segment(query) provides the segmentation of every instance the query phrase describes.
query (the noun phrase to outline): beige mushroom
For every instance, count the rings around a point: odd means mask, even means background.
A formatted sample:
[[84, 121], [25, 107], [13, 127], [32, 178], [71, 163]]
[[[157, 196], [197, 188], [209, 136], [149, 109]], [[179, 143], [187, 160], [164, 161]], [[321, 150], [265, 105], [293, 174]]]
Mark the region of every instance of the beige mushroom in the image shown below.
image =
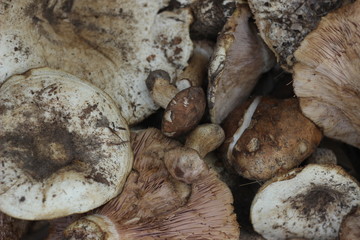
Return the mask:
[[309, 164], [305, 168], [293, 170], [281, 176], [276, 177], [263, 185], [253, 200], [251, 208], [251, 220], [255, 230], [268, 240], [272, 239], [277, 240], [294, 238], [317, 239], [335, 239], [338, 235], [341, 222], [344, 217], [356, 206], [360, 204], [360, 188], [359, 183], [355, 180], [339, 166], [333, 165], [327, 165]]
[[293, 64], [295, 63], [294, 52], [307, 34], [316, 28], [321, 18], [338, 7], [349, 2], [348, 0], [307, 1], [301, 0], [249, 0], [249, 5], [256, 20], [256, 24], [259, 30], [261, 36], [270, 49], [275, 53], [277, 60], [284, 69], [288, 71], [292, 71]]
[[188, 8], [175, 9], [171, 11], [160, 11], [170, 4], [170, 0], [139, 0], [135, 1], [123, 0], [116, 0], [108, 1], [106, 5], [102, 1], [34, 0], [13, 1], [9, 0], [2, 0], [0, 6], [0, 20], [1, 24], [0, 39], [0, 84], [10, 76], [22, 73], [32, 68], [45, 66], [66, 71], [84, 80], [89, 81], [110, 95], [116, 103], [125, 119], [132, 125], [139, 122], [157, 110], [158, 106], [152, 101], [144, 82], [150, 71], [159, 68], [164, 69], [173, 77], [185, 67], [192, 51], [192, 42], [189, 36], [189, 26], [192, 21], [192, 16]]
[[13, 217], [30, 220], [41, 219], [51, 219], [75, 213], [86, 212], [103, 204], [115, 196], [120, 192], [131, 169], [133, 160], [128, 126], [112, 99], [105, 93], [91, 84], [64, 72], [47, 68], [33, 69], [23, 75], [16, 75], [4, 82], [0, 88], [0, 161], [2, 167], [0, 173], [0, 210]]
[[208, 76], [209, 80], [208, 93], [208, 105], [211, 122], [220, 124], [233, 109], [238, 105], [244, 102], [249, 96], [261, 74], [269, 70], [274, 65], [275, 61], [272, 53], [263, 42], [256, 31], [256, 27], [249, 21], [251, 17], [251, 13], [247, 5], [243, 4], [239, 4], [234, 12], [227, 22], [219, 36], [210, 63]]
[[232, 197], [229, 189], [217, 177], [215, 173], [205, 168], [206, 174], [202, 174], [195, 178], [190, 185], [178, 180], [171, 175], [165, 166], [166, 153], [171, 149], [178, 148], [180, 144], [163, 136], [158, 129], [148, 129], [133, 135], [133, 146], [135, 157], [134, 170], [130, 175], [122, 193], [98, 210], [95, 215], [90, 215], [70, 225], [64, 232], [65, 238], [72, 239], [101, 239], [105, 236], [110, 240], [122, 238], [127, 239], [239, 239], [239, 227], [233, 214]]
[[315, 149], [322, 139], [322, 133], [316, 126], [301, 113], [297, 99], [278, 99], [258, 97], [236, 108], [223, 123], [223, 127], [225, 132], [225, 141], [220, 150], [227, 165], [245, 178], [259, 180], [266, 180], [277, 174], [291, 169], [297, 166], [309, 156]]
[[329, 14], [321, 20], [318, 27], [305, 38], [301, 45], [295, 53], [295, 57], [298, 62], [294, 67], [294, 82], [293, 84], [295, 93], [300, 99], [300, 105], [303, 113], [323, 130], [325, 136], [339, 140], [356, 147], [360, 149], [360, 112], [358, 109], [360, 105], [360, 39], [359, 33], [360, 27], [357, 23], [360, 22], [360, 2], [357, 1]]

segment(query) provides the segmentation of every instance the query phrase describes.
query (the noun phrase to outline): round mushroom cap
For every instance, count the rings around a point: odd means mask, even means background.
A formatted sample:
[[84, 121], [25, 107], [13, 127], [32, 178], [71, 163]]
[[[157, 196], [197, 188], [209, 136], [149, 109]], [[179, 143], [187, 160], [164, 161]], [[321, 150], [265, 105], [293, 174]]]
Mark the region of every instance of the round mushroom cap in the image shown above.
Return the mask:
[[206, 103], [204, 90], [200, 87], [191, 87], [183, 90], [177, 93], [174, 98], [170, 101], [166, 108], [164, 112], [162, 121], [161, 130], [163, 134], [169, 137], [176, 137], [181, 135], [195, 128], [200, 121], [205, 111]]
[[322, 129], [325, 136], [339, 140], [356, 147], [360, 149], [360, 113], [359, 109], [360, 103], [360, 25], [360, 17], [359, 13], [360, 9], [360, 2], [357, 1], [352, 4], [346, 6], [324, 17], [319, 24], [318, 28], [308, 35], [295, 53], [295, 57], [298, 62], [294, 67], [294, 92], [300, 99], [300, 105], [303, 113]]
[[109, 96], [99, 89], [67, 73], [46, 68], [32, 70], [24, 74], [11, 77], [0, 87], [0, 161], [2, 167], [0, 173], [0, 210], [9, 215], [17, 218], [30, 220], [45, 219], [50, 219], [77, 213], [85, 212], [101, 205], [115, 196], [121, 191], [127, 176], [132, 168], [133, 157], [129, 142], [129, 130], [126, 122], [121, 115], [116, 105]]
[[225, 140], [220, 150], [222, 151], [228, 165], [235, 169], [237, 173], [248, 179], [263, 180], [267, 180], [279, 173], [287, 171], [297, 166], [309, 156], [316, 148], [322, 138], [322, 133], [314, 124], [301, 113], [297, 99], [293, 98], [289, 99], [262, 98], [258, 97], [253, 100], [249, 101], [235, 109], [224, 122], [223, 126], [225, 133]]
[[255, 197], [252, 203], [251, 210], [251, 220], [255, 230], [267, 239], [274, 239], [275, 240], [293, 238], [318, 239], [335, 239], [338, 235], [339, 230], [342, 219], [346, 215], [356, 206], [360, 204], [360, 190], [359, 183], [355, 180], [340, 167], [335, 165], [327, 165], [309, 164], [305, 168], [293, 170], [281, 176], [275, 178], [264, 184]]

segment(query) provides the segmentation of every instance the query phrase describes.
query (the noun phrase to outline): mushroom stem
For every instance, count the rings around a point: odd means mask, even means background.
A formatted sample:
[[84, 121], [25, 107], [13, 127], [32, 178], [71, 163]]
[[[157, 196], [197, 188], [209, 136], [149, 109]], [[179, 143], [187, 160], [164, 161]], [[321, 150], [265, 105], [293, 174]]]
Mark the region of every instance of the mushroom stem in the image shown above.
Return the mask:
[[189, 65], [185, 69], [180, 75], [177, 80], [175, 84], [176, 84], [177, 88], [182, 90], [188, 87], [192, 86], [201, 87], [206, 76], [207, 67], [211, 56], [213, 51], [213, 48], [208, 41], [200, 41], [195, 43], [195, 47], [193, 51], [193, 54], [189, 61]]
[[169, 103], [179, 91], [175, 86], [170, 83], [171, 78], [167, 72], [162, 70], [156, 70], [151, 72], [146, 80], [146, 84], [151, 94], [153, 100], [156, 104], [165, 109]]
[[213, 151], [220, 146], [223, 142], [225, 138], [225, 134], [223, 129], [217, 124], [213, 124], [209, 123], [210, 124], [203, 124], [198, 126], [186, 137], [185, 146], [193, 149], [196, 150], [201, 158], [204, 158], [208, 153]]

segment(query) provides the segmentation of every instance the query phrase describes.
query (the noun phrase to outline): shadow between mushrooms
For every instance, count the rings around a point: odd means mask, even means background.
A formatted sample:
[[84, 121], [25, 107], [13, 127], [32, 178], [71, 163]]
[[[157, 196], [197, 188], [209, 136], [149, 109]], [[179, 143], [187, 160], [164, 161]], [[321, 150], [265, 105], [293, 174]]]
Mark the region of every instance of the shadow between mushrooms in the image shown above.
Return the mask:
[[[102, 207], [94, 214], [81, 219], [70, 225], [64, 232], [65, 239], [102, 239], [105, 235], [109, 240], [122, 239], [239, 239], [239, 227], [233, 212], [231, 192], [224, 183], [219, 180], [215, 172], [205, 168], [198, 178], [193, 178], [192, 184], [186, 184], [170, 174], [164, 163], [167, 151], [181, 147], [180, 144], [163, 136], [159, 130], [149, 129], [132, 135], [132, 141], [135, 157], [134, 168], [128, 179], [123, 192], [116, 198], [112, 200]], [[180, 172], [173, 169], [176, 174]]]

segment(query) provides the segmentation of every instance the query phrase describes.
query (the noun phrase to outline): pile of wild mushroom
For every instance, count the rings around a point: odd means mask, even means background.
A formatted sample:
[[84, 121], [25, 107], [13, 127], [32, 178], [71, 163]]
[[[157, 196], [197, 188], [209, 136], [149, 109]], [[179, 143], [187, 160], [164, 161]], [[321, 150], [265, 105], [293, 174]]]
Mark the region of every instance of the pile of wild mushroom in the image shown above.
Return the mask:
[[109, 1], [41, 0], [12, 1], [2, 0], [0, 7], [0, 240], [35, 239], [109, 240], [126, 239], [353, 239], [359, 238], [360, 183], [360, 0], [329, 0], [325, 1], [303, 0], [113, 0]]

